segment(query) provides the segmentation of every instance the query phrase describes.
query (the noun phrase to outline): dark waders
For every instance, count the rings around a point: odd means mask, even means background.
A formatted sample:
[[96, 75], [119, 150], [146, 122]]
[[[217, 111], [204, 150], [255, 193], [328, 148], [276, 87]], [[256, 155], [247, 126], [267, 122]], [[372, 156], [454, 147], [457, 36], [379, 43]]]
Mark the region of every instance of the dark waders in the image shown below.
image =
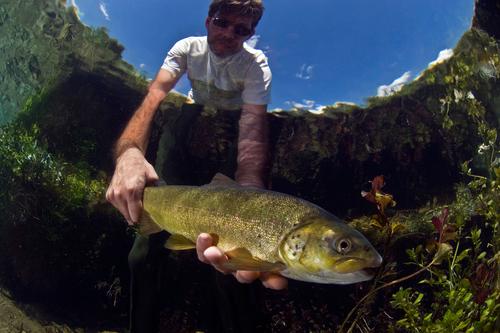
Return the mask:
[[[163, 243], [166, 238], [167, 234], [157, 234], [150, 237], [137, 236], [129, 256], [129, 263], [131, 274], [130, 323], [130, 332], [135, 333], [147, 333], [158, 332], [160, 321], [160, 312], [165, 305], [175, 307], [172, 300], [179, 301], [183, 298], [178, 296], [190, 286], [166, 286], [164, 281], [168, 280], [168, 250], [163, 248]], [[241, 284], [231, 275], [224, 275], [212, 269], [203, 278], [211, 280], [205, 285], [210, 286], [206, 292], [198, 296], [204, 299], [200, 302], [204, 308], [200, 309], [203, 322], [201, 329], [211, 332], [255, 332], [259, 319], [259, 309], [257, 297], [259, 287], [257, 282], [251, 285]], [[170, 291], [172, 299], [163, 299], [169, 297]]]
[[158, 331], [161, 306], [161, 300], [159, 296], [161, 285], [162, 266], [166, 261], [168, 254], [162, 253], [161, 248], [161, 238], [166, 239], [165, 233], [162, 238], [154, 234], [150, 237], [137, 236], [128, 257], [130, 271], [131, 275], [130, 306], [130, 321], [129, 326], [131, 332], [144, 333]]
[[[168, 235], [164, 232], [147, 237], [137, 236], [129, 255], [129, 265], [131, 274], [130, 327], [131, 333], [140, 333], [159, 332], [160, 312], [165, 305], [175, 307], [175, 302], [182, 299], [182, 294], [190, 285], [178, 286], [168, 285], [169, 275], [172, 271], [168, 264], [169, 251], [165, 249], [163, 245]], [[203, 323], [202, 329], [211, 332], [255, 332], [260, 318], [260, 307], [257, 300], [260, 287], [258, 282], [249, 285], [238, 283], [232, 275], [224, 275], [208, 267], [208, 273], [201, 279], [207, 279], [207, 291], [196, 297], [204, 298], [200, 312]], [[191, 161], [188, 146], [192, 135], [191, 128], [204, 108], [199, 105], [185, 105], [178, 119], [168, 135], [175, 138], [176, 146], [175, 150], [165, 152], [168, 163], [174, 163], [164, 175], [168, 184], [170, 179], [183, 183], [188, 183], [193, 180], [201, 183], [198, 163]], [[215, 158], [223, 161], [216, 167], [231, 176], [230, 170], [235, 170], [236, 153], [237, 122], [233, 121], [236, 132], [230, 140], [224, 139], [231, 144], [221, 155]], [[220, 139], [215, 136], [214, 140]]]

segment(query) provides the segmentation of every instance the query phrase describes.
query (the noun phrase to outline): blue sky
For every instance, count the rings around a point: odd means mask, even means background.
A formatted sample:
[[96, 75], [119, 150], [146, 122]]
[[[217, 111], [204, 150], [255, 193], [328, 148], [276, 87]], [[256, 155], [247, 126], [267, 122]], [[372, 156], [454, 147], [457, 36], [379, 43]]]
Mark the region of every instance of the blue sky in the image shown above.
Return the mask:
[[[453, 48], [464, 31], [469, 28], [473, 10], [473, 0], [353, 0], [349, 1], [331, 0], [263, 0], [266, 10], [257, 30], [253, 42], [267, 54], [273, 74], [272, 102], [269, 109], [299, 107], [318, 108], [340, 101], [363, 104], [365, 98], [389, 91], [393, 87], [412, 80], [440, 55], [449, 55], [449, 51], [441, 51]], [[210, 0], [67, 0], [68, 4], [77, 5], [81, 21], [90, 26], [105, 26], [112, 37], [118, 39], [125, 47], [124, 58], [148, 77], [154, 77], [170, 47], [178, 40], [185, 37], [205, 35], [204, 23]], [[185, 78], [175, 89], [186, 94], [189, 89], [189, 83]]]

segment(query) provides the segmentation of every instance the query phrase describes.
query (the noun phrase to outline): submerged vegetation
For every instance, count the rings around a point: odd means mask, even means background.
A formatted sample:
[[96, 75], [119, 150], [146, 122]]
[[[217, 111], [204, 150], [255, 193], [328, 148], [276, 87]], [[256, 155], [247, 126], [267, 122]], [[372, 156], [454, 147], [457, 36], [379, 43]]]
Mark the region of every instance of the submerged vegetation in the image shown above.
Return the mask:
[[466, 172], [475, 179], [458, 190], [456, 201], [448, 207], [444, 208], [440, 215], [432, 219], [436, 231], [437, 237], [406, 251], [412, 264], [424, 273], [418, 277], [418, 284], [411, 287], [401, 288], [392, 296], [391, 305], [396, 309], [401, 310], [403, 314], [396, 322], [397, 326], [411, 332], [495, 332], [500, 326], [500, 279], [499, 272], [500, 254], [499, 241], [500, 209], [500, 167], [497, 160], [491, 167], [491, 178], [472, 175], [469, 168]]
[[[499, 274], [500, 252], [499, 232], [500, 220], [500, 167], [497, 160], [491, 166], [491, 178], [473, 175], [470, 169], [465, 170], [473, 180], [457, 187], [455, 200], [447, 205], [431, 207], [418, 213], [428, 218], [430, 212], [434, 212], [435, 216], [422, 222], [434, 226], [434, 232], [417, 235], [419, 245], [406, 248], [407, 257], [396, 256], [398, 235], [404, 235], [405, 241], [411, 241], [412, 234], [403, 231], [409, 226], [398, 222], [398, 217], [386, 215], [384, 208], [391, 204], [395, 204], [391, 196], [380, 191], [380, 187], [374, 186], [377, 200], [370, 200], [377, 204], [378, 214], [371, 218], [371, 223], [382, 236], [379, 240], [384, 243], [385, 263], [374, 281], [370, 290], [353, 308], [340, 327], [339, 332], [359, 331], [364, 332], [372, 331], [374, 326], [376, 331], [415, 332], [495, 332], [500, 326], [500, 278]], [[384, 293], [384, 297], [391, 298], [390, 307], [386, 304], [382, 308], [372, 309], [366, 305], [373, 303], [377, 293]], [[350, 322], [355, 310], [358, 310], [357, 316]], [[388, 322], [395, 322], [395, 327], [388, 326]], [[375, 179], [372, 183], [381, 183]]]
[[42, 296], [51, 301], [50, 306], [63, 312], [65, 304], [79, 298], [81, 304], [72, 307], [73, 312], [88, 301], [100, 299], [96, 309], [84, 311], [75, 323], [89, 316], [103, 321], [103, 314], [127, 293], [122, 289], [126, 270], [126, 260], [114, 260], [114, 251], [126, 253], [131, 237], [124, 231], [114, 227], [121, 219], [103, 203], [103, 194], [107, 182], [104, 174], [98, 173], [91, 167], [83, 162], [76, 164], [68, 163], [56, 155], [48, 152], [46, 144], [38, 139], [40, 129], [35, 125], [25, 129], [15, 122], [0, 128], [0, 153], [3, 157], [0, 162], [0, 208], [2, 215], [0, 222], [0, 264], [1, 268], [0, 280], [19, 300], [24, 301]]

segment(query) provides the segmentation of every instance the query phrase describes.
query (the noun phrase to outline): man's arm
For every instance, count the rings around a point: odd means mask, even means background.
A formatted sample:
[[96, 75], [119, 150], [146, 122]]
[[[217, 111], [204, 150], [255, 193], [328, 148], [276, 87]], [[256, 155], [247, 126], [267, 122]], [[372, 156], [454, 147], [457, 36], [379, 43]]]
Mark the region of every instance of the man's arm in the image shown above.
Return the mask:
[[267, 114], [267, 105], [258, 105], [244, 104], [242, 110], [241, 117], [239, 123], [237, 169], [235, 177], [237, 182], [244, 186], [252, 186], [266, 189], [269, 167], [269, 132]]
[[[244, 104], [239, 124], [238, 153], [238, 165], [236, 175], [236, 179], [242, 186], [252, 186], [262, 188], [266, 188], [269, 168], [269, 160], [268, 125], [266, 105], [254, 105]], [[224, 274], [232, 273], [240, 283], [250, 283], [259, 278], [265, 287], [272, 289], [280, 290], [286, 288], [288, 283], [287, 279], [275, 273], [267, 272], [243, 271], [229, 272], [223, 269], [223, 265], [228, 259], [222, 250], [213, 245], [213, 240], [210, 234], [200, 234], [197, 239], [197, 253], [200, 261], [211, 264], [215, 268]]]
[[145, 185], [149, 182], [159, 179], [153, 167], [144, 157], [149, 138], [152, 121], [155, 113], [159, 105], [169, 92], [175, 85], [178, 79], [169, 71], [161, 69], [152, 83], [149, 88], [148, 93], [140, 106], [134, 114], [120, 137], [115, 145], [114, 154], [116, 165], [114, 174], [106, 194], [107, 200], [115, 206], [122, 214], [129, 224], [137, 223], [142, 209], [142, 195]]
[[143, 152], [145, 152], [148, 143], [152, 120], [159, 105], [169, 92], [174, 86], [177, 80], [172, 73], [164, 69], [160, 69], [157, 76], [148, 89], [148, 93], [140, 106], [134, 114], [115, 145], [114, 154], [115, 160], [119, 158], [121, 154], [131, 147], [137, 148]]

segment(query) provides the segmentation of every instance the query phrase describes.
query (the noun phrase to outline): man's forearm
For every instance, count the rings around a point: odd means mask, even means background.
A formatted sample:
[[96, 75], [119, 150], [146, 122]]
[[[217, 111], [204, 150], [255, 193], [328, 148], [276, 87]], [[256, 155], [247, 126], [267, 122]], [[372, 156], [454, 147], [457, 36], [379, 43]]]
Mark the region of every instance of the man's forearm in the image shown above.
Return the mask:
[[116, 160], [123, 152], [132, 147], [138, 148], [140, 150], [145, 154], [149, 138], [153, 118], [158, 107], [162, 99], [162, 97], [150, 92], [145, 98], [140, 106], [130, 120], [122, 134], [116, 143], [113, 152], [114, 159]]
[[238, 155], [237, 161], [238, 165], [236, 173], [236, 180], [243, 185], [265, 188], [266, 186], [269, 169], [269, 162], [268, 123], [267, 114], [265, 106], [256, 106], [243, 109], [239, 124]]
[[125, 151], [129, 148], [135, 147], [141, 150], [144, 154], [146, 150], [149, 138], [152, 121], [155, 113], [160, 103], [174, 86], [178, 79], [174, 74], [161, 68], [155, 79], [150, 86], [147, 94], [141, 105], [134, 114], [120, 137], [116, 143], [113, 151], [113, 155], [115, 160]]

